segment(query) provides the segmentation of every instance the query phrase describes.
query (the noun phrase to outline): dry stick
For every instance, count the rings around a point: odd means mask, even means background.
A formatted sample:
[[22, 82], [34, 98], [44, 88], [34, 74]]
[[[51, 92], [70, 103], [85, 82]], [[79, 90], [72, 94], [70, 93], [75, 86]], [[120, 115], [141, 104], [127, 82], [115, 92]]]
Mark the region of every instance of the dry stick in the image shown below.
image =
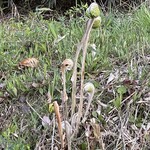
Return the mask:
[[78, 114], [77, 123], [75, 131], [75, 134], [77, 134], [80, 122], [82, 116], [83, 100], [83, 93], [84, 79], [85, 63], [86, 56], [88, 43], [89, 38], [90, 34], [94, 21], [94, 19], [89, 19], [87, 23], [87, 26], [85, 34], [86, 36], [85, 40], [83, 42], [83, 56], [82, 61], [81, 76], [80, 95], [80, 100]]
[[26, 100], [26, 102], [31, 109], [35, 112], [42, 121], [46, 123], [37, 111], [32, 107], [30, 103]]
[[64, 149], [64, 143], [63, 136], [63, 132], [62, 127], [60, 114], [59, 110], [59, 106], [57, 102], [58, 101], [54, 101], [54, 109], [56, 116], [58, 124], [58, 129], [61, 142], [61, 149]]
[[72, 104], [71, 109], [72, 113], [71, 111], [71, 116], [73, 116], [75, 110], [76, 102], [76, 90], [77, 92], [76, 88], [77, 74], [77, 65], [78, 59], [81, 49], [85, 47], [86, 44], [84, 44], [88, 42], [89, 34], [91, 30], [93, 23], [92, 23], [91, 27], [89, 25], [92, 20], [95, 20], [93, 19], [89, 19], [87, 23], [86, 30], [82, 38], [80, 43], [77, 45], [77, 49], [75, 58], [74, 63], [73, 74], [71, 79], [72, 83]]
[[53, 129], [52, 136], [52, 140], [51, 144], [52, 142], [51, 146], [51, 150], [55, 149], [54, 148], [54, 140], [55, 128], [55, 114], [53, 114]]
[[119, 109], [118, 114], [121, 126], [121, 130], [120, 128], [121, 133], [119, 134], [121, 134], [122, 142], [123, 146], [122, 144], [123, 147], [121, 148], [124, 150], [126, 150], [126, 146], [124, 136], [123, 125], [124, 127], [121, 115], [121, 111]]

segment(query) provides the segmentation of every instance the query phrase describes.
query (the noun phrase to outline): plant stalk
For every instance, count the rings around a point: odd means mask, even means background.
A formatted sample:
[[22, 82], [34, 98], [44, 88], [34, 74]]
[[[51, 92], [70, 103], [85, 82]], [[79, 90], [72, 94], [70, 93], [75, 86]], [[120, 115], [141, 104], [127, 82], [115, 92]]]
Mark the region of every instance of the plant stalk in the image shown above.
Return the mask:
[[[71, 111], [71, 115], [72, 117], [75, 111], [76, 101], [76, 90], [77, 92], [76, 88], [77, 74], [77, 67], [78, 59], [81, 49], [85, 49], [85, 47], [87, 47], [85, 43], [89, 44], [88, 43], [89, 35], [93, 24], [94, 20], [95, 19], [89, 19], [87, 23], [86, 29], [80, 43], [77, 45], [77, 49], [75, 58], [74, 63], [73, 74], [71, 79], [72, 83], [72, 102]], [[90, 22], [92, 22], [91, 26], [90, 23]]]
[[85, 34], [85, 36], [84, 34], [85, 38], [83, 42], [83, 56], [82, 61], [81, 76], [80, 95], [80, 100], [78, 114], [77, 123], [76, 127], [75, 134], [77, 134], [80, 122], [82, 116], [83, 100], [83, 92], [84, 80], [85, 64], [86, 54], [87, 52], [88, 42], [90, 34], [94, 21], [94, 19], [89, 19], [87, 23]]

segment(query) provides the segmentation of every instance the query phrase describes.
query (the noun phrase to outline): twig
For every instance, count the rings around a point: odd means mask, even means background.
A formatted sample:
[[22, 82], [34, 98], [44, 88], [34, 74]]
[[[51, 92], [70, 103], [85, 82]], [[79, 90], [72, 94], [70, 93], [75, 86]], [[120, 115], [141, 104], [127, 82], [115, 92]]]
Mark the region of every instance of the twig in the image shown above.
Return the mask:
[[53, 126], [52, 139], [51, 146], [51, 150], [53, 150], [54, 143], [54, 139], [55, 127], [55, 115], [53, 115]]
[[121, 127], [120, 131], [121, 131], [120, 135], [121, 133], [122, 143], [123, 148], [121, 149], [126, 150], [126, 146], [125, 141], [123, 129], [123, 123], [120, 110], [118, 110], [118, 114], [120, 122]]
[[26, 100], [26, 102], [30, 108], [34, 111], [43, 122], [45, 122], [37, 111], [32, 107], [30, 103]]

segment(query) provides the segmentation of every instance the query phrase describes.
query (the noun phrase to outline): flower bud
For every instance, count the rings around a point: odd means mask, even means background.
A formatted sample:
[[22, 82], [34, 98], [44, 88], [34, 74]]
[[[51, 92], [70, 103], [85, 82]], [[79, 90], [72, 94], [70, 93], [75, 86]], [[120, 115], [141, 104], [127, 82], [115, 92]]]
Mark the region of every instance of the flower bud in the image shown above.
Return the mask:
[[94, 93], [95, 89], [94, 85], [90, 82], [89, 82], [85, 84], [84, 87], [84, 91], [90, 94], [93, 93]]
[[99, 6], [96, 2], [92, 2], [94, 3], [90, 3], [92, 4], [87, 8], [86, 13], [87, 17], [91, 18], [95, 18], [99, 16], [100, 14], [100, 10]]
[[96, 18], [95, 18], [92, 28], [95, 29], [100, 27], [101, 23], [101, 17], [99, 16]]

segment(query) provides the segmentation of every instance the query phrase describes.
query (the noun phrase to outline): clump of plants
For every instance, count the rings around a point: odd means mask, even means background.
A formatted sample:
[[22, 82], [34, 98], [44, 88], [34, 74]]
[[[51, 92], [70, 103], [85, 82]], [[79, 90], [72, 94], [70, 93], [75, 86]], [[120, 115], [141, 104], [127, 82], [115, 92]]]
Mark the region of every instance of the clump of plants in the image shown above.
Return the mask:
[[[82, 123], [83, 124], [86, 122], [90, 107], [94, 95], [95, 89], [94, 85], [90, 82], [86, 83], [84, 83], [84, 79], [85, 75], [84, 76], [85, 71], [85, 67], [86, 63], [85, 63], [88, 45], [88, 40], [89, 42], [90, 35], [92, 28], [99, 28], [101, 24], [100, 10], [99, 5], [95, 2], [94, 2], [86, 9], [86, 14], [88, 18], [85, 31], [81, 40], [78, 44], [74, 61], [70, 59], [68, 59], [64, 60], [61, 66], [62, 80], [63, 89], [62, 94], [62, 105], [63, 109], [62, 114], [59, 111], [59, 106], [55, 100], [54, 105], [54, 109], [57, 117], [58, 127], [59, 134], [61, 142], [61, 147], [63, 150], [65, 146], [64, 139], [63, 128], [65, 132], [68, 150], [71, 150], [71, 143], [75, 137], [77, 137], [78, 134]], [[67, 71], [73, 69], [73, 74], [71, 78], [72, 85], [72, 89], [71, 102], [72, 103], [71, 108], [71, 112], [69, 115], [68, 109], [69, 107], [67, 103], [68, 103], [68, 98], [69, 100], [66, 90], [66, 75]], [[80, 76], [80, 82], [79, 99], [79, 103], [77, 103], [77, 81], [78, 83], [77, 76], [77, 65], [79, 60], [79, 56], [81, 52], [82, 50], [82, 58]], [[83, 112], [83, 104], [85, 99], [89, 100], [88, 101], [86, 107], [85, 112]], [[101, 141], [100, 144], [99, 142], [101, 148], [104, 149], [104, 146]], [[63, 121], [59, 121], [61, 120], [61, 116], [62, 115], [63, 119]], [[87, 97], [83, 96], [86, 95], [83, 93], [87, 93]], [[92, 124], [97, 126], [95, 123]], [[51, 103], [50, 106], [51, 108]]]

